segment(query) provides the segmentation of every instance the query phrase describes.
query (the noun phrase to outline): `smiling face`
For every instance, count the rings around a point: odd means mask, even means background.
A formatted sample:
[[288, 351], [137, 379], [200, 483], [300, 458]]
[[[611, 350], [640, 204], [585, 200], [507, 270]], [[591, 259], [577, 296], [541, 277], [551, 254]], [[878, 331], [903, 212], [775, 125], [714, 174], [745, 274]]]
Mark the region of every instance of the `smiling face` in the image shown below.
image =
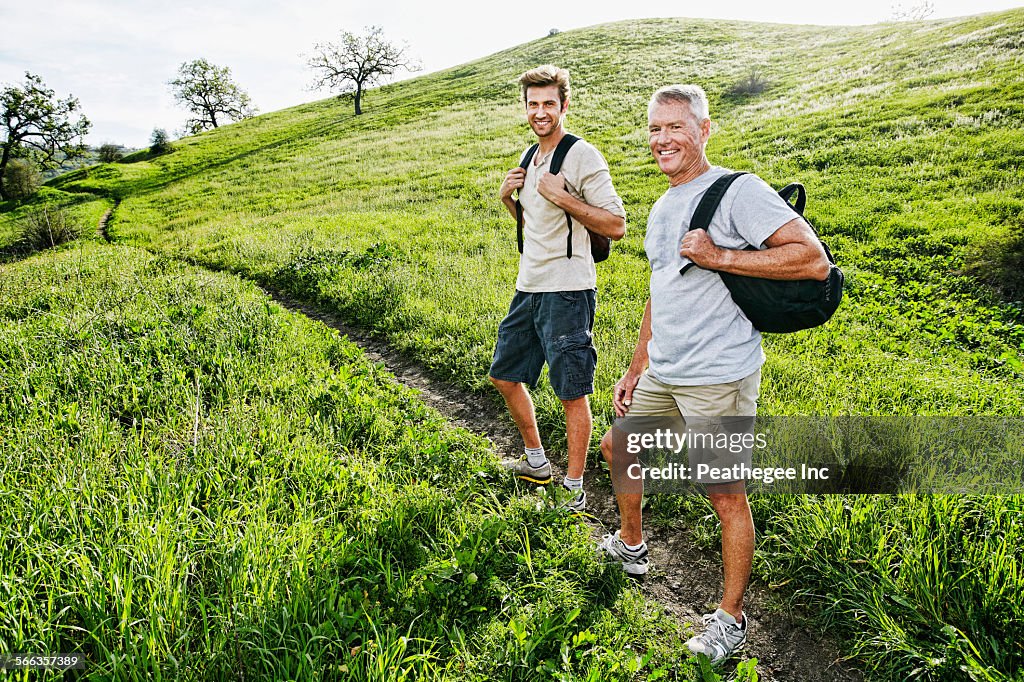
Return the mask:
[[710, 120], [706, 118], [699, 120], [695, 117], [688, 103], [675, 101], [654, 104], [649, 113], [649, 146], [660, 170], [669, 178], [671, 185], [675, 186], [696, 178], [709, 167], [704, 151], [710, 132]]
[[568, 100], [562, 101], [560, 95], [558, 84], [543, 86], [531, 86], [526, 89], [526, 116], [529, 124], [538, 138], [544, 138], [560, 131], [563, 117], [567, 110]]

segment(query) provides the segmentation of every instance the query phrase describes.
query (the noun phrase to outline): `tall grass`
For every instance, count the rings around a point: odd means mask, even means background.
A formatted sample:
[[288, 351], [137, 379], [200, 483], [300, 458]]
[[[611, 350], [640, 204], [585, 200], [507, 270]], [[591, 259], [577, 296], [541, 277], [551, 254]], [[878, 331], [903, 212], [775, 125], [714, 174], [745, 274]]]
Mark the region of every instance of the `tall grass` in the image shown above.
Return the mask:
[[[518, 496], [479, 437], [448, 425], [336, 333], [272, 304], [252, 285], [129, 248], [86, 244], [0, 267], [0, 526], [0, 653], [67, 651], [87, 654], [86, 679], [342, 679], [347, 680], [536, 679], [538, 669], [557, 679], [629, 679], [670, 666], [691, 670], [680, 657], [681, 628], [649, 610], [620, 574], [597, 561], [585, 528], [530, 496]], [[634, 651], [650, 652], [641, 666]]]

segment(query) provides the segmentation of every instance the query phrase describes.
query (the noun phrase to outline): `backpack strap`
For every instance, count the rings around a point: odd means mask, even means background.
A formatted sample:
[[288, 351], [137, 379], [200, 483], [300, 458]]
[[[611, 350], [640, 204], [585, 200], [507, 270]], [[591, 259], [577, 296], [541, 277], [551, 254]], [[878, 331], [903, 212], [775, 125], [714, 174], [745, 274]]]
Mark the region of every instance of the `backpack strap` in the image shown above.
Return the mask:
[[[523, 227], [523, 209], [517, 195], [515, 204], [517, 225], [517, 238], [518, 252], [522, 255], [524, 246]], [[539, 143], [533, 145], [528, 149], [519, 165], [523, 170], [527, 170], [539, 147]]]
[[549, 170], [553, 174], [559, 174], [566, 155], [569, 150], [580, 138], [571, 134], [565, 133], [553, 153]]
[[795, 192], [797, 196], [796, 203], [792, 206], [796, 212], [802, 216], [806, 203], [806, 192], [804, 186], [799, 183], [790, 183], [777, 192], [787, 203], [790, 203], [790, 199]]
[[[747, 172], [738, 172], [721, 176], [706, 190], [699, 203], [690, 222], [688, 231], [699, 229], [707, 230], [714, 215], [731, 184]], [[695, 265], [691, 260], [680, 269], [680, 275], [684, 275], [687, 270]]]
[[[559, 174], [566, 155], [569, 150], [580, 138], [567, 133], [562, 138], [553, 152], [549, 168], [549, 172], [554, 175]], [[519, 253], [523, 254], [523, 211], [521, 203], [516, 199], [517, 237]], [[572, 244], [573, 226], [572, 219], [569, 213], [565, 212], [568, 230], [566, 254], [567, 260], [572, 258]], [[535, 144], [528, 149], [519, 165], [525, 170], [529, 167], [540, 145]]]
[[[576, 136], [566, 133], [562, 138], [553, 153], [549, 169], [549, 172], [554, 175], [560, 172], [565, 157], [570, 148], [580, 139]], [[567, 211], [565, 212], [568, 230], [567, 237], [566, 259], [571, 259], [572, 253], [573, 222], [570, 215]]]

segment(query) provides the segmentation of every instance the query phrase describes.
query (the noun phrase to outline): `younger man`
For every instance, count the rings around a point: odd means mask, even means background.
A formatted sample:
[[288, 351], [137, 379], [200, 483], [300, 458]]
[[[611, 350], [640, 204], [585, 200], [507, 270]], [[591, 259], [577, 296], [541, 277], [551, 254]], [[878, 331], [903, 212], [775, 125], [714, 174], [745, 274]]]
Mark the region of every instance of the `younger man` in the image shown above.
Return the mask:
[[[581, 139], [567, 151], [559, 174], [549, 173], [552, 154], [566, 133], [563, 126], [570, 95], [569, 72], [548, 64], [525, 72], [520, 78], [527, 120], [540, 145], [526, 169], [517, 167], [509, 171], [500, 188], [500, 199], [514, 218], [518, 209], [513, 194], [517, 191], [523, 219], [523, 242], [516, 288], [509, 312], [500, 327], [489, 378], [503, 396], [525, 444], [525, 456], [507, 467], [520, 478], [543, 486], [551, 482], [551, 469], [539, 435], [533, 403], [524, 383], [535, 388], [545, 361], [549, 368], [549, 380], [565, 411], [568, 449], [568, 469], [563, 485], [574, 494], [566, 507], [577, 512], [586, 508], [582, 480], [593, 423], [587, 396], [592, 393], [597, 355], [591, 339], [596, 305], [596, 272], [590, 246], [589, 230], [617, 241], [625, 235], [625, 211], [613, 187], [606, 161], [592, 145]], [[575, 228], [569, 233], [569, 218]]]

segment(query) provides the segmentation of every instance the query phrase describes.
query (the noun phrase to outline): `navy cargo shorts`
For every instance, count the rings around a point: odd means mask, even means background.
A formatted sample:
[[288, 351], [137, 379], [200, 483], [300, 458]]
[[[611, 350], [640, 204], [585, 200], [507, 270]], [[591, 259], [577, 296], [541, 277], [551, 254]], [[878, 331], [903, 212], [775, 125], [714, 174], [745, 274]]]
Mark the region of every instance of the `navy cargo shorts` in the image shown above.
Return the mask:
[[593, 381], [597, 360], [597, 354], [592, 341], [592, 331], [596, 307], [596, 290], [531, 293], [516, 290], [508, 314], [500, 325], [490, 376], [503, 381], [526, 383], [535, 389], [545, 361], [549, 368], [549, 380], [558, 398], [562, 400], [573, 400], [593, 393]]

